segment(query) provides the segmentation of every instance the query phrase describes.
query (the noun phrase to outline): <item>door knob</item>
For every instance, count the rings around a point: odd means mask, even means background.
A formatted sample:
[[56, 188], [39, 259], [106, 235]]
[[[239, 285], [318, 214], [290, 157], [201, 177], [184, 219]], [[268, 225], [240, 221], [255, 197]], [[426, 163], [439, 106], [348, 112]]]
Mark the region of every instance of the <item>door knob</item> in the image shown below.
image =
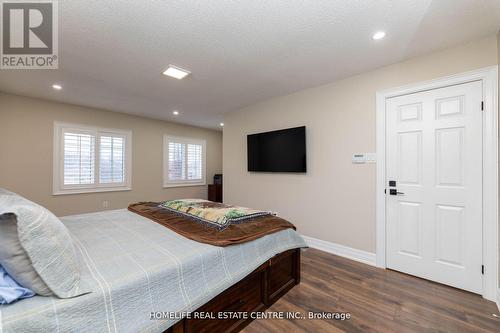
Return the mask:
[[396, 190], [398, 189], [390, 189], [389, 194], [392, 195], [403, 195], [405, 194], [404, 192], [400, 192]]

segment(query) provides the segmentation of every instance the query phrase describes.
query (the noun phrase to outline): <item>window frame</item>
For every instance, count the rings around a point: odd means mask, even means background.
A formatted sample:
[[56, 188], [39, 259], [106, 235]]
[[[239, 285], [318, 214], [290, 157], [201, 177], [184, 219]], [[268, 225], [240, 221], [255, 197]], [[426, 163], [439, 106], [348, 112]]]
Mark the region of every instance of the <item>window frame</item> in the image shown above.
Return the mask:
[[[173, 136], [165, 134], [163, 140], [163, 187], [166, 188], [177, 187], [198, 186], [202, 186], [206, 185], [206, 140], [200, 139]], [[169, 141], [173, 141], [177, 143], [201, 145], [202, 147], [202, 180], [191, 180], [185, 179], [178, 181], [173, 181], [169, 179]], [[186, 176], [187, 174], [188, 166], [186, 162]], [[187, 150], [186, 152], [186, 160], [187, 158]]]
[[[128, 191], [132, 189], [132, 130], [113, 129], [84, 125], [59, 122], [54, 122], [53, 162], [53, 195], [59, 195], [89, 193], [121, 191]], [[65, 132], [69, 132], [90, 134], [95, 136], [94, 167], [94, 184], [70, 185], [64, 185], [64, 146], [63, 141]], [[125, 150], [125, 157], [124, 166], [125, 170], [123, 183], [100, 183], [100, 136], [112, 136], [124, 138]]]

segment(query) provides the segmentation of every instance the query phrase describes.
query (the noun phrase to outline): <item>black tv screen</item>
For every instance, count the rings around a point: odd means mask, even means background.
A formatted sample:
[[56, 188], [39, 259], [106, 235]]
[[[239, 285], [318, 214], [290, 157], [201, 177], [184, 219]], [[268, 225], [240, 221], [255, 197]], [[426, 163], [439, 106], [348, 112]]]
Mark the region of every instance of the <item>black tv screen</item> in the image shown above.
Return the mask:
[[299, 127], [286, 129], [262, 133], [247, 135], [247, 142], [248, 171], [261, 172], [289, 172], [306, 173], [306, 127]]

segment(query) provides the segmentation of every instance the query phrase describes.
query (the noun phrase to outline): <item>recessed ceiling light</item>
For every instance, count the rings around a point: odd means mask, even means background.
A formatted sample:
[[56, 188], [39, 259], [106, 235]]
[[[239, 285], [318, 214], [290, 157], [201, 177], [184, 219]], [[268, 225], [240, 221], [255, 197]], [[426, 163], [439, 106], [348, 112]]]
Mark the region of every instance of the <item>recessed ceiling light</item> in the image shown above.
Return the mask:
[[163, 72], [163, 74], [180, 80], [181, 79], [182, 79], [189, 75], [191, 72], [189, 71], [176, 66], [170, 65], [169, 65], [167, 69]]
[[173, 115], [179, 115], [179, 111], [175, 110], [173, 111]]
[[222, 128], [224, 125], [224, 123], [221, 122], [220, 125]]
[[383, 31], [379, 31], [375, 33], [372, 37], [374, 40], [378, 40], [383, 39], [386, 35], [387, 34]]
[[54, 84], [53, 83], [52, 88], [56, 90], [61, 90], [62, 88], [62, 86], [58, 84]]

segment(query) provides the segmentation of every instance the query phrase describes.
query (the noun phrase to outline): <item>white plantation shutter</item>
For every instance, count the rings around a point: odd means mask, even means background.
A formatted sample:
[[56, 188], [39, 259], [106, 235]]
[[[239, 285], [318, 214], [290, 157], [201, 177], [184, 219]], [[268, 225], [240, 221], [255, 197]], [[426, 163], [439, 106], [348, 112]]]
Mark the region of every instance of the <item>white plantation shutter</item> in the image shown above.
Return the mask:
[[187, 166], [188, 168], [187, 179], [192, 180], [202, 180], [202, 145], [194, 144], [187, 144]]
[[99, 159], [100, 166], [99, 171], [100, 183], [123, 183], [125, 180], [125, 141], [123, 137], [104, 136], [100, 136], [100, 161]]
[[169, 180], [174, 181], [180, 181], [184, 180], [185, 171], [186, 167], [185, 150], [185, 144], [171, 141], [168, 144], [168, 176]]
[[93, 184], [95, 177], [95, 136], [88, 134], [66, 132], [64, 135], [64, 161], [64, 185], [76, 185]]
[[54, 126], [54, 194], [58, 194], [124, 190], [130, 190], [131, 148], [131, 132], [127, 131], [93, 128], [85, 126], [69, 125], [56, 122]]
[[164, 141], [164, 186], [204, 185], [205, 181], [205, 141], [185, 138], [177, 138], [165, 136]]

